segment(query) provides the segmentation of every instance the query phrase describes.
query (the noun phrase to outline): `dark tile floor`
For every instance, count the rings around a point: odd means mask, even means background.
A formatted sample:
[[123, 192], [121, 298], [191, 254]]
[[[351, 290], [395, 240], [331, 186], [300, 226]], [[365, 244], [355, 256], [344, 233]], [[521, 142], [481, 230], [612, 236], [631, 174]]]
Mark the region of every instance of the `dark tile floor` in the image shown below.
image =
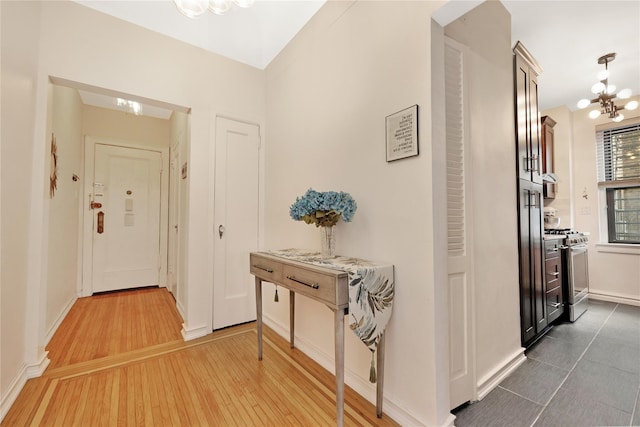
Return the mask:
[[533, 426], [537, 427], [640, 426], [640, 307], [590, 300], [588, 310], [574, 323], [561, 324], [555, 327], [533, 347], [527, 353], [527, 361], [482, 400], [457, 410], [455, 423], [457, 427], [476, 426]]

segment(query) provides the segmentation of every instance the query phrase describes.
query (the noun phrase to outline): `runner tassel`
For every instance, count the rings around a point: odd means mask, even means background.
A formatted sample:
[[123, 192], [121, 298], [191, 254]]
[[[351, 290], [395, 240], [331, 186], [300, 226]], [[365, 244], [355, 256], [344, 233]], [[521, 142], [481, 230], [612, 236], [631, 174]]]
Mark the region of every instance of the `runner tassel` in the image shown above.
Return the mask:
[[375, 362], [375, 351], [371, 351], [372, 354], [370, 372], [370, 377], [369, 379], [371, 383], [376, 383], [377, 381], [376, 369]]
[[278, 291], [278, 289], [276, 285], [274, 300], [274, 302], [279, 302]]

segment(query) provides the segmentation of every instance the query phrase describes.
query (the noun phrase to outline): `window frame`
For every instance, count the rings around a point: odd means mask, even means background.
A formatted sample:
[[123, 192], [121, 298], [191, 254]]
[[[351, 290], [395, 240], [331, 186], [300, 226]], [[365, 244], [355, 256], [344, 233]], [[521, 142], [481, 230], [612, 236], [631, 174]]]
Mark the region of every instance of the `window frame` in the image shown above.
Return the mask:
[[600, 206], [604, 208], [599, 216], [601, 243], [597, 246], [602, 247], [607, 246], [611, 247], [630, 248], [635, 252], [636, 248], [640, 254], [640, 240], [619, 240], [615, 228], [615, 214], [613, 196], [616, 190], [631, 188], [640, 188], [640, 178], [620, 179], [614, 180], [612, 176], [612, 171], [604, 165], [611, 162], [611, 151], [605, 149], [608, 145], [604, 138], [600, 137], [606, 132], [628, 127], [636, 126], [640, 131], [640, 117], [618, 123], [609, 123], [602, 125], [596, 127], [596, 153], [598, 188]]
[[621, 187], [613, 187], [605, 188], [607, 214], [608, 242], [610, 243], [623, 244], [640, 245], [640, 234], [639, 232], [637, 240], [620, 240], [617, 231], [616, 232], [615, 205], [614, 194], [616, 190], [636, 189], [640, 189], [640, 186], [633, 186]]

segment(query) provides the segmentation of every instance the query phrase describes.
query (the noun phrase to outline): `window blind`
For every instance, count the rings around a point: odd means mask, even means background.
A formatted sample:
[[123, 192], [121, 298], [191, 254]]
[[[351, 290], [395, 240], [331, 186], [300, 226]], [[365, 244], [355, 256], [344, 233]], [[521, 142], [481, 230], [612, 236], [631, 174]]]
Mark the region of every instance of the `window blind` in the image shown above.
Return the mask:
[[640, 185], [640, 123], [636, 123], [630, 125], [602, 130], [596, 131], [596, 139], [598, 182], [601, 187], [613, 187], [633, 185]]

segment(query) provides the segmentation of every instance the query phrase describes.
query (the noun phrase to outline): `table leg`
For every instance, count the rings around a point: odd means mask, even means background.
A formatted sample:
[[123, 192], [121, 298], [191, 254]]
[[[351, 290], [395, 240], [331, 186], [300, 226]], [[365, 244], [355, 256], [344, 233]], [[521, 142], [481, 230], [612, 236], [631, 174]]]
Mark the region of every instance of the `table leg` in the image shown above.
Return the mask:
[[255, 276], [256, 311], [257, 323], [258, 350], [258, 360], [262, 360], [262, 280]]
[[295, 292], [291, 290], [289, 291], [290, 311], [290, 348], [295, 348], [294, 341], [295, 318]]
[[336, 383], [336, 400], [337, 426], [342, 427], [344, 423], [344, 314], [345, 316], [344, 309], [339, 309], [335, 311], [334, 326], [335, 324], [335, 361]]
[[380, 338], [377, 348], [377, 374], [376, 397], [376, 412], [378, 418], [382, 418], [383, 408], [383, 397], [384, 375], [384, 368], [385, 346], [385, 334], [383, 333]]

